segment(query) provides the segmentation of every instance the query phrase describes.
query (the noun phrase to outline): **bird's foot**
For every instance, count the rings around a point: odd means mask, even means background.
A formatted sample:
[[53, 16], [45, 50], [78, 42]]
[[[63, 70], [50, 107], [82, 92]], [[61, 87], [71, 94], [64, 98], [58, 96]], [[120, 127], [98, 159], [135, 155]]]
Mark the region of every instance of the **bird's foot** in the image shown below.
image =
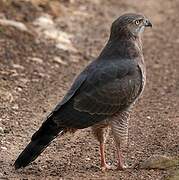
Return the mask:
[[127, 164], [126, 163], [124, 164], [119, 163], [117, 167], [117, 170], [124, 170], [132, 168], [130, 167], [132, 166], [130, 166]]
[[103, 172], [113, 169], [112, 166], [109, 165], [105, 163], [106, 164], [101, 165], [101, 168], [102, 172]]

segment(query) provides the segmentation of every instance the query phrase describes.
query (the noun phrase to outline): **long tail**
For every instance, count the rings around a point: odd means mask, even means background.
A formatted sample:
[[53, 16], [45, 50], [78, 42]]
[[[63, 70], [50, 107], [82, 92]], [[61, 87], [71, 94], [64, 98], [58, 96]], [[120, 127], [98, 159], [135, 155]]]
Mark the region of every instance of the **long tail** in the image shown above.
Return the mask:
[[32, 136], [31, 141], [19, 156], [15, 162], [14, 165], [16, 170], [17, 169], [27, 166], [30, 162], [34, 161], [45, 149], [56, 136], [64, 134], [63, 133], [63, 128], [61, 128], [57, 127], [56, 122], [55, 124], [51, 118], [50, 118], [45, 121], [36, 133]]

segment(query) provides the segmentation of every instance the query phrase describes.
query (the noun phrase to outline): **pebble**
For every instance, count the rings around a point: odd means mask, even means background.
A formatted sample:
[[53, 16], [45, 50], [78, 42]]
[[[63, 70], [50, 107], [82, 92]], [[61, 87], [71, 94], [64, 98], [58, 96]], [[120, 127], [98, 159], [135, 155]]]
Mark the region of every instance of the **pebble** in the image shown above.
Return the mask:
[[36, 62], [40, 64], [44, 63], [43, 62], [43, 59], [36, 57], [30, 57], [29, 60]]
[[179, 165], [179, 158], [175, 157], [177, 158], [168, 157], [164, 155], [153, 155], [151, 156], [140, 165], [141, 168], [144, 169], [160, 169], [165, 170], [169, 169], [173, 167], [175, 167]]
[[56, 56], [54, 58], [54, 62], [64, 65], [68, 65], [68, 63], [67, 62], [62, 60], [60, 57]]
[[51, 16], [47, 14], [44, 14], [44, 15], [37, 18], [33, 23], [33, 24], [42, 28], [46, 28], [50, 26], [50, 27], [55, 25], [54, 24], [54, 23]]
[[18, 110], [19, 108], [18, 104], [16, 104], [11, 108], [14, 110]]
[[20, 22], [6, 19], [0, 19], [0, 24], [4, 26], [11, 26], [16, 28], [22, 31], [28, 31], [28, 29], [25, 24], [24, 24]]
[[169, 178], [166, 180], [178, 180], [179, 178], [179, 169], [176, 170], [170, 174]]
[[21, 92], [23, 89], [21, 87], [17, 87], [17, 90]]
[[13, 67], [17, 69], [22, 69], [23, 71], [24, 68], [25, 67], [19, 64], [13, 64]]
[[0, 148], [5, 151], [7, 150], [7, 148], [3, 146], [0, 147]]

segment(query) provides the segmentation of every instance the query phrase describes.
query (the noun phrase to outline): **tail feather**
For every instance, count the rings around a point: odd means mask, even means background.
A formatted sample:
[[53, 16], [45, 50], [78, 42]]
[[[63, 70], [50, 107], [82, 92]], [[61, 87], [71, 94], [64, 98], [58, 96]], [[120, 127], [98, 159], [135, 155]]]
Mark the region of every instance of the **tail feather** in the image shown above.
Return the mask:
[[56, 124], [50, 119], [49, 119], [45, 121], [37, 132], [32, 136], [31, 141], [22, 152], [14, 163], [15, 169], [19, 169], [19, 168], [27, 166], [30, 162], [34, 161], [44, 150], [50, 143], [53, 139], [59, 135], [62, 135], [63, 133], [63, 128], [57, 128]]

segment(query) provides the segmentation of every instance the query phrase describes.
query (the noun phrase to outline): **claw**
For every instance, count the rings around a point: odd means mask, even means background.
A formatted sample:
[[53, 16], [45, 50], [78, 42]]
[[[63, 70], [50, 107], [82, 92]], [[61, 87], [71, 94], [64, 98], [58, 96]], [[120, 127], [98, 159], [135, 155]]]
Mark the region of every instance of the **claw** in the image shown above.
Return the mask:
[[103, 172], [107, 171], [113, 168], [109, 165], [107, 164], [105, 164], [101, 166], [102, 173]]
[[126, 164], [118, 164], [117, 169], [118, 170], [125, 170], [130, 168], [130, 166]]

